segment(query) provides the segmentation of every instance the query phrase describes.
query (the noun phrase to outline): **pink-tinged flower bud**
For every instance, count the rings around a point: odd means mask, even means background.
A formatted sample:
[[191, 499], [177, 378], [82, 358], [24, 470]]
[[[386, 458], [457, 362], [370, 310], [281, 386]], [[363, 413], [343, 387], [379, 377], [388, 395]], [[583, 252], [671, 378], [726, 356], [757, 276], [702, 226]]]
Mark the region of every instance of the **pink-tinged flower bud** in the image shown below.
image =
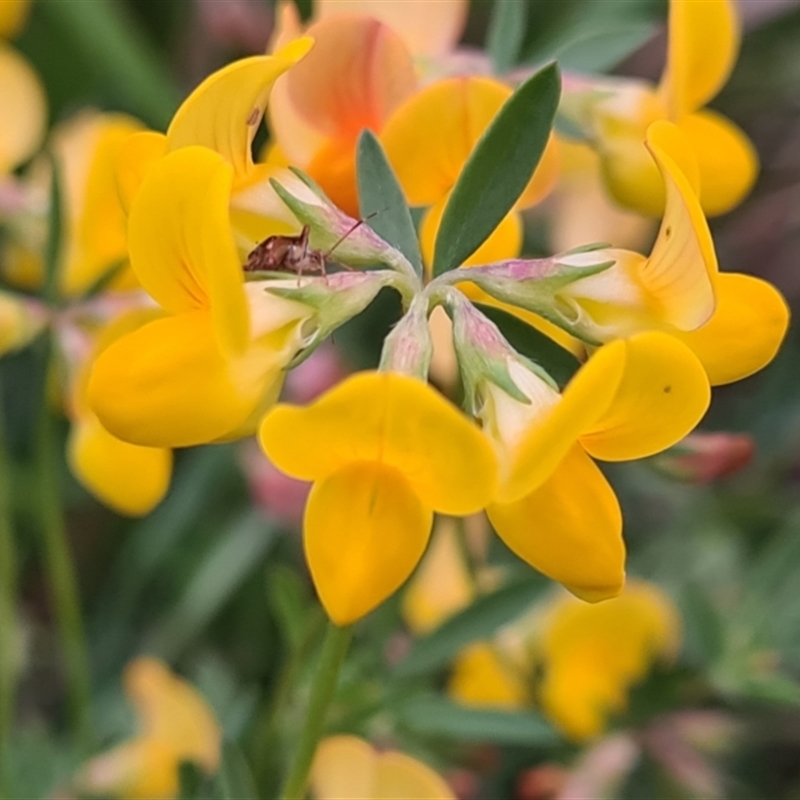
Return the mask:
[[302, 522], [304, 508], [311, 484], [290, 477], [278, 470], [269, 459], [265, 457], [254, 441], [249, 441], [241, 448], [240, 461], [254, 505], [266, 515], [294, 528], [299, 528]]
[[317, 349], [302, 363], [288, 373], [284, 385], [284, 395], [287, 402], [303, 405], [309, 403], [326, 391], [332, 388], [350, 373], [333, 343], [325, 342]]
[[729, 476], [746, 466], [752, 459], [755, 449], [755, 444], [751, 436], [744, 434], [724, 433], [698, 433], [691, 434], [674, 447], [657, 457], [654, 462], [660, 471], [675, 479], [696, 484], [706, 484]]
[[416, 296], [408, 311], [385, 339], [379, 369], [417, 377], [425, 382], [427, 378], [433, 353], [433, 342], [428, 324], [428, 309], [429, 299], [425, 294]]
[[318, 186], [302, 173], [294, 171], [309, 189], [302, 198], [288, 190], [273, 178], [270, 182], [276, 193], [302, 224], [309, 226], [311, 245], [332, 260], [354, 268], [368, 267], [377, 264], [385, 264], [416, 281], [414, 268], [403, 255], [374, 232], [364, 220], [355, 219], [334, 206]]
[[553, 764], [545, 764], [541, 766], [526, 770], [519, 774], [516, 784], [516, 788], [514, 796], [515, 800], [555, 800], [559, 795], [560, 790], [566, 781], [568, 773], [563, 767]]

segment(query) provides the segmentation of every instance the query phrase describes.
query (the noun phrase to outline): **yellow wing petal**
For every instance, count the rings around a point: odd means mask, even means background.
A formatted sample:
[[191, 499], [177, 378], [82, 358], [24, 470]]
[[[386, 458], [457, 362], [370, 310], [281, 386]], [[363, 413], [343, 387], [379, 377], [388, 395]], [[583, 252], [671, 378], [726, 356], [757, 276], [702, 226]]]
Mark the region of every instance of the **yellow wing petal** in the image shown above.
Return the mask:
[[580, 442], [593, 458], [612, 461], [641, 458], [660, 452], [680, 440], [698, 424], [710, 404], [709, 382], [702, 365], [691, 350], [671, 335], [648, 331], [625, 340], [626, 354], [625, 369], [613, 399], [604, 412], [581, 433]]
[[496, 484], [496, 459], [489, 440], [451, 404], [428, 385], [414, 378], [393, 373], [363, 372], [350, 377], [307, 408], [298, 408], [279, 405], [266, 416], [260, 430], [261, 445], [272, 461], [286, 473], [304, 480], [322, 479], [354, 461], [375, 461], [397, 470], [404, 475], [425, 504], [443, 513], [462, 515], [479, 511], [492, 499]]
[[717, 309], [710, 321], [696, 331], [674, 333], [702, 362], [712, 385], [727, 384], [749, 376], [763, 368], [775, 357], [787, 331], [790, 313], [787, 303], [778, 290], [766, 281], [748, 275], [733, 273], [721, 273], [717, 279]]

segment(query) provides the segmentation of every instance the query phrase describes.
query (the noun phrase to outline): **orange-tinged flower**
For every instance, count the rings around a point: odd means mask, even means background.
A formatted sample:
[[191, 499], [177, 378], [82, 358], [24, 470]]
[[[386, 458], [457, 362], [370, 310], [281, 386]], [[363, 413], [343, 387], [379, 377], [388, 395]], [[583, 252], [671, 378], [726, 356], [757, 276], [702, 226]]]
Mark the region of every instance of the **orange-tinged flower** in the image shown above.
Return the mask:
[[[509, 87], [491, 78], [471, 76], [440, 80], [426, 87], [408, 99], [390, 118], [380, 138], [410, 205], [430, 207], [421, 224], [420, 236], [423, 255], [427, 263], [431, 263], [436, 235], [447, 201], [462, 169], [478, 141], [512, 92]], [[552, 138], [525, 191], [509, 214], [490, 237], [467, 261], [467, 265], [514, 257], [518, 254], [522, 243], [522, 225], [518, 211], [533, 205], [545, 196], [553, 186], [558, 170], [557, 144]]]
[[416, 79], [412, 58], [401, 38], [386, 25], [371, 17], [335, 15], [312, 25], [308, 32], [316, 42], [310, 54], [276, 83], [270, 105], [270, 127], [278, 147], [289, 161], [309, 174], [338, 206], [351, 215], [358, 215], [355, 169], [355, 151], [358, 135], [364, 127], [380, 133], [391, 113], [416, 89]]
[[75, 779], [80, 791], [92, 794], [110, 795], [128, 800], [169, 800], [178, 796], [180, 788], [180, 763], [193, 762], [211, 776], [219, 766], [221, 733], [216, 718], [204, 700], [190, 684], [175, 675], [161, 662], [155, 659], [143, 657], [130, 662], [124, 676], [125, 690], [137, 714], [140, 730], [136, 737], [91, 760]]
[[324, 739], [318, 747], [311, 770], [311, 792], [315, 800], [420, 800], [455, 800], [455, 795], [446, 782], [427, 765], [398, 751], [377, 751], [368, 742], [353, 736], [339, 735]]
[[219, 155], [204, 147], [188, 146], [169, 154], [151, 167], [130, 208], [129, 246], [132, 265], [143, 287], [168, 314], [113, 342], [96, 360], [88, 387], [89, 403], [103, 425], [116, 436], [130, 443], [153, 447], [185, 446], [246, 435], [253, 430], [259, 417], [278, 395], [283, 369], [302, 344], [301, 324], [312, 315], [309, 307], [265, 293], [257, 284], [245, 285], [241, 258], [234, 240], [228, 213], [234, 169]]
[[407, 579], [422, 556], [429, 539], [434, 511], [458, 516], [478, 512], [493, 498], [496, 482], [496, 460], [488, 439], [456, 409], [421, 380], [392, 372], [368, 372], [354, 375], [304, 409], [279, 405], [266, 415], [260, 429], [260, 441], [267, 455], [281, 469], [293, 477], [315, 481], [305, 511], [304, 540], [308, 565], [323, 604], [334, 622], [343, 626], [361, 618], [388, 597]]
[[740, 28], [733, 0], [670, 0], [667, 64], [658, 89], [643, 82], [615, 79], [564, 87], [567, 92], [566, 109], [584, 120], [590, 136], [601, 157], [604, 178], [615, 199], [623, 205], [654, 216], [660, 215], [665, 200], [657, 174], [641, 145], [646, 128], [657, 119], [670, 120], [680, 127], [697, 155], [700, 174], [700, 199], [704, 211], [711, 216], [724, 213], [739, 204], [753, 186], [758, 169], [757, 155], [744, 133], [729, 120], [715, 112], [702, 107], [718, 93], [730, 74], [738, 51]]

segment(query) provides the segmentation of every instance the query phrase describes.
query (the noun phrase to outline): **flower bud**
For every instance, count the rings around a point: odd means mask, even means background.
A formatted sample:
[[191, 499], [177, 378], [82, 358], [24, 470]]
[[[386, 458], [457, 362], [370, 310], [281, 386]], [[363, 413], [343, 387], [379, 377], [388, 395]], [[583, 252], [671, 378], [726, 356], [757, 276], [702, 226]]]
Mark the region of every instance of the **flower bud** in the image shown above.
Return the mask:
[[653, 461], [659, 470], [674, 479], [696, 484], [706, 484], [729, 476], [746, 466], [752, 459], [755, 449], [755, 443], [750, 435], [721, 432], [717, 433], [703, 433], [699, 432], [690, 434], [677, 445], [657, 457]]
[[379, 369], [418, 377], [426, 382], [433, 353], [433, 342], [428, 324], [428, 307], [429, 299], [425, 294], [416, 296], [408, 311], [385, 339]]

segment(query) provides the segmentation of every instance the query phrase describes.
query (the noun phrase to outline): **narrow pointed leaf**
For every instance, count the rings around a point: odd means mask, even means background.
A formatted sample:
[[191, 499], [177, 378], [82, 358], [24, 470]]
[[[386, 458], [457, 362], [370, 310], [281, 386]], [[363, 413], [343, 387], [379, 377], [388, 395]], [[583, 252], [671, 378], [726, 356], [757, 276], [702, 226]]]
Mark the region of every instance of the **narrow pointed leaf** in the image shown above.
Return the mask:
[[511, 69], [517, 62], [527, 26], [528, 4], [519, 0], [495, 0], [487, 36], [487, 48], [492, 60], [495, 72], [501, 74]]
[[401, 252], [411, 263], [418, 275], [422, 275], [422, 263], [418, 240], [411, 214], [402, 190], [378, 140], [372, 132], [365, 129], [360, 134], [357, 152], [357, 175], [360, 213], [372, 229], [387, 242]]
[[527, 185], [545, 149], [553, 125], [560, 94], [560, 74], [556, 63], [550, 63], [522, 84], [506, 102], [479, 141], [461, 172], [444, 211], [435, 246], [433, 268], [435, 276], [460, 266], [490, 235], [510, 210]]

